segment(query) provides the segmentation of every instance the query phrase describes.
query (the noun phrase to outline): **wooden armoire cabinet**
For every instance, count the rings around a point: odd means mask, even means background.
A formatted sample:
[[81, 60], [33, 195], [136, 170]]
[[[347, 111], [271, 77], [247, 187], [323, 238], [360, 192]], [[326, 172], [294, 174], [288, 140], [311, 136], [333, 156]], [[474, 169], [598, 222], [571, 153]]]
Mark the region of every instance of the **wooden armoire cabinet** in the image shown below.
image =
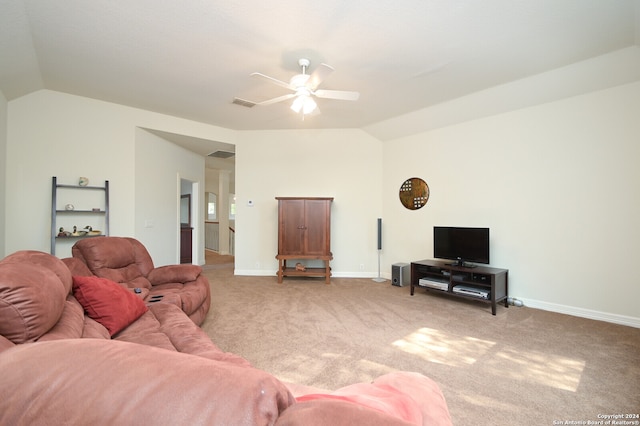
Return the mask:
[[[279, 261], [278, 276], [278, 282], [282, 284], [283, 276], [304, 276], [325, 277], [325, 282], [329, 284], [331, 275], [330, 262], [332, 255], [330, 248], [330, 215], [333, 198], [321, 197], [275, 197], [278, 202], [278, 253], [276, 257]], [[325, 267], [305, 267], [304, 260], [322, 260]], [[296, 268], [298, 263], [302, 266]], [[294, 261], [302, 261], [294, 264]], [[288, 266], [288, 261], [292, 263]]]

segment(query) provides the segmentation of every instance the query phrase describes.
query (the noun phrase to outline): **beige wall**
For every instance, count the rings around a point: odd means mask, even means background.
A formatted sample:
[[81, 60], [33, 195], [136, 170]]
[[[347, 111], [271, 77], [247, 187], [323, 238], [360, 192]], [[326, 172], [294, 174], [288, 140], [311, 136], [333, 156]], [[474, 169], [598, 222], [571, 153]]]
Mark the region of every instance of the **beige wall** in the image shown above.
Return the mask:
[[[7, 129], [7, 117], [8, 103], [2, 92], [0, 92], [0, 241], [5, 241], [5, 233], [6, 225], [5, 221], [6, 211], [5, 199], [6, 189], [6, 167]], [[0, 258], [3, 258], [6, 254], [4, 244], [0, 244]]]
[[[385, 265], [395, 262], [431, 258], [433, 254], [432, 229], [434, 225], [461, 226], [487, 226], [491, 228], [491, 265], [510, 269], [510, 295], [520, 298], [528, 305], [596, 317], [611, 317], [606, 313], [615, 313], [623, 323], [640, 317], [640, 284], [628, 267], [635, 264], [640, 256], [640, 174], [640, 83], [634, 83], [443, 128], [389, 142], [384, 145], [384, 215], [387, 223]], [[430, 186], [431, 196], [427, 206], [417, 211], [405, 210], [397, 200], [397, 191], [403, 180], [414, 176], [424, 178]]]
[[[331, 265], [335, 276], [372, 276], [377, 274], [377, 253], [375, 239], [376, 219], [382, 213], [381, 192], [382, 143], [362, 131], [350, 129], [330, 130], [253, 131], [240, 133], [236, 150], [236, 272], [243, 274], [275, 274], [278, 266], [275, 257], [277, 250], [277, 196], [333, 196], [331, 244], [334, 260]], [[247, 205], [248, 199], [254, 202], [252, 207]]]
[[200, 190], [204, 185], [204, 158], [175, 144], [167, 141], [143, 129], [135, 129], [135, 170], [136, 174], [135, 185], [135, 227], [133, 235], [141, 241], [145, 241], [154, 261], [159, 264], [179, 263], [179, 238], [180, 214], [178, 201], [182, 193], [181, 180], [190, 181], [192, 211], [193, 243], [197, 249], [193, 258], [193, 263], [204, 264], [204, 229], [201, 205], [203, 196]]

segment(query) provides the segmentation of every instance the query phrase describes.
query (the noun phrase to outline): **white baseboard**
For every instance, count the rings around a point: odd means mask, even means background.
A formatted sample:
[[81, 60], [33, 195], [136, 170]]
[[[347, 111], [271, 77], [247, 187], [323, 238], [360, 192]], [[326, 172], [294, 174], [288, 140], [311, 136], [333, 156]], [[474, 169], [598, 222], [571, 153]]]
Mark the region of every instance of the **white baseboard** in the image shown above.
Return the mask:
[[[364, 272], [358, 271], [360, 272], [332, 272], [332, 277], [347, 278], [369, 278], [371, 279], [379, 277], [377, 272]], [[390, 274], [381, 273], [381, 277], [390, 280]]]
[[[378, 274], [371, 272], [336, 272], [332, 272], [332, 277], [341, 278], [376, 278]], [[234, 275], [245, 276], [277, 276], [277, 270], [246, 270], [234, 269]], [[391, 274], [381, 273], [382, 278], [389, 280], [391, 279]]]
[[587, 309], [564, 305], [529, 299], [521, 299], [525, 306], [538, 309], [570, 315], [585, 318], [603, 321], [638, 328], [640, 328], [640, 318], [597, 311]]
[[266, 270], [246, 270], [234, 269], [234, 275], [243, 276], [271, 276], [276, 277], [276, 271]]

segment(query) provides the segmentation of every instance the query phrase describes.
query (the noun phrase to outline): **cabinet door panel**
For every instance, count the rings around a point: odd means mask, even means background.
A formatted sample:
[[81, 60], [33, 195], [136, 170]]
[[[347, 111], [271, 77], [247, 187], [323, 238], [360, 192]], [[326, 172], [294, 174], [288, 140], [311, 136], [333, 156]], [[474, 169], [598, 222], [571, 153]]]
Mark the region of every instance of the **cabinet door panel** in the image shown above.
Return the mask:
[[328, 214], [328, 202], [324, 200], [306, 200], [305, 209], [306, 244], [305, 251], [307, 255], [325, 255], [329, 253], [328, 244], [329, 227]]
[[303, 242], [305, 221], [304, 217], [305, 211], [305, 204], [304, 200], [287, 200], [285, 201], [280, 201], [279, 206], [280, 211], [279, 218], [279, 254], [287, 255], [294, 254], [304, 254], [304, 246]]

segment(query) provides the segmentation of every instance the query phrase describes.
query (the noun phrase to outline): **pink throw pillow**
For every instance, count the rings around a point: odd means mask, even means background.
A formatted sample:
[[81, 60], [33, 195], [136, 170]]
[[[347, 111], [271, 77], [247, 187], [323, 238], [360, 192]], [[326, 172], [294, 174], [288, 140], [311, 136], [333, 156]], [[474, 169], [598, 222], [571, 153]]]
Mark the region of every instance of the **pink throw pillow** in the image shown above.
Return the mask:
[[73, 291], [76, 298], [84, 308], [89, 317], [103, 325], [112, 336], [125, 328], [148, 310], [144, 302], [137, 296], [120, 285], [105, 278], [81, 276], [73, 276]]

